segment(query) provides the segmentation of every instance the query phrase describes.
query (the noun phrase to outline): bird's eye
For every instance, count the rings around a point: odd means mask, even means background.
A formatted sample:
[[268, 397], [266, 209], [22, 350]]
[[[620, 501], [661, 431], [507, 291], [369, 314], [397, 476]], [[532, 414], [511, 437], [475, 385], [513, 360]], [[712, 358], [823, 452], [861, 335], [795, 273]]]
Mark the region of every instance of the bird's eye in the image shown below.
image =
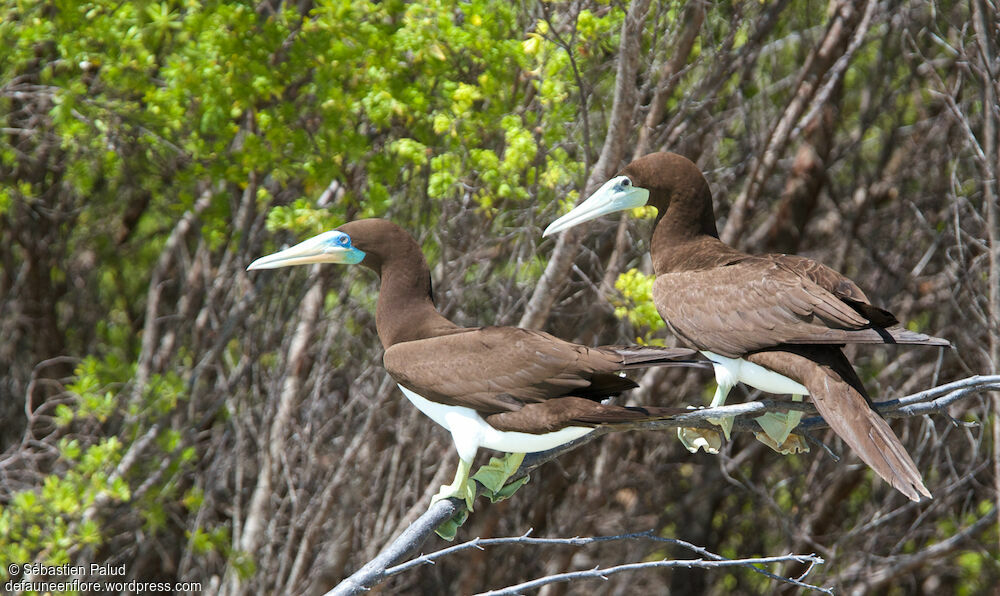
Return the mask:
[[631, 181], [627, 178], [625, 178], [621, 183], [622, 187], [626, 188], [630, 186], [631, 185]]
[[350, 237], [346, 235], [342, 235], [337, 238], [336, 242], [341, 246], [342, 246], [346, 247], [350, 245]]

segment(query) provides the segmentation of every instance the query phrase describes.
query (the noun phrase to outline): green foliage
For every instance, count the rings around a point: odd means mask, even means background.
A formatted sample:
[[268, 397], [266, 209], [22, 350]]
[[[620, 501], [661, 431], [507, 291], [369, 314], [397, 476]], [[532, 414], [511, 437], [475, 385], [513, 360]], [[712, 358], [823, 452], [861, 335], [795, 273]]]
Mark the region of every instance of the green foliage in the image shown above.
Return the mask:
[[645, 330], [641, 339], [648, 343], [653, 343], [652, 334], [663, 328], [665, 324], [657, 311], [652, 298], [652, 288], [656, 276], [644, 274], [636, 269], [631, 269], [619, 275], [614, 287], [621, 293], [623, 298], [622, 303], [615, 303], [615, 314], [620, 318], [626, 319], [638, 329]]
[[116, 437], [109, 437], [85, 448], [73, 441], [64, 441], [60, 446], [60, 464], [65, 468], [65, 472], [46, 476], [40, 488], [24, 490], [14, 493], [8, 505], [0, 511], [0, 578], [8, 579], [7, 564], [35, 561], [51, 565], [58, 565], [70, 562], [73, 553], [81, 547], [100, 545], [104, 540], [98, 522], [91, 517], [98, 498], [121, 502], [129, 501], [131, 492], [127, 483], [112, 473], [122, 457], [123, 445]]
[[[345, 15], [320, 7], [303, 26], [306, 37], [301, 42], [314, 50], [318, 81], [352, 82], [344, 88], [317, 87], [318, 94], [332, 96], [354, 108], [330, 110], [322, 130], [328, 136], [330, 153], [351, 158], [364, 154], [372, 139], [346, 137], [341, 131], [357, 128], [356, 120], [367, 121], [376, 140], [385, 135], [387, 150], [371, 157], [365, 168], [365, 180], [344, 195], [359, 201], [363, 216], [378, 216], [401, 198], [425, 195], [437, 201], [455, 200], [468, 193], [488, 213], [510, 200], [521, 201], [531, 196], [544, 203], [557, 195], [561, 187], [574, 182], [580, 169], [563, 149], [545, 153], [540, 162], [539, 132], [560, 132], [563, 124], [575, 114], [571, 111], [556, 117], [536, 110], [520, 115], [510, 114], [526, 93], [525, 87], [510, 84], [528, 67], [530, 57], [518, 39], [519, 22], [513, 4], [480, 0], [466, 3], [438, 2], [407, 5], [400, 18], [386, 19], [399, 5], [362, 5], [369, 18], [361, 28], [339, 29]], [[341, 40], [354, 39], [349, 48], [369, 48], [360, 53], [326, 43], [333, 29]], [[559, 86], [568, 84], [564, 73], [551, 72], [535, 88], [541, 90], [548, 81], [559, 80]], [[288, 227], [288, 217], [282, 215], [269, 222], [276, 227]], [[336, 122], [328, 120], [350, 114], [351, 120]], [[314, 31], [320, 35], [315, 45], [308, 35]], [[323, 103], [324, 107], [336, 107], [332, 98]], [[538, 166], [545, 175], [539, 178]]]
[[[258, 568], [249, 555], [232, 549], [232, 518], [218, 499], [245, 499], [255, 471], [205, 473], [214, 463], [244, 457], [232, 430], [262, 429], [284, 360], [278, 321], [286, 320], [296, 290], [255, 287], [253, 307], [226, 302], [224, 290], [247, 291], [240, 261], [264, 244], [296, 241], [359, 217], [388, 216], [418, 235], [436, 273], [452, 283], [442, 305], [446, 312], [487, 322], [492, 309], [512, 318], [545, 267], [545, 250], [523, 250], [532, 228], [577, 203], [587, 167], [599, 151], [612, 101], [619, 37], [627, 4], [606, 2], [522, 4], [492, 0], [319, 0], [314, 3], [174, 0], [136, 3], [21, 0], [0, 8], [0, 237], [0, 290], [30, 270], [55, 298], [44, 314], [62, 335], [51, 351], [20, 357], [29, 367], [56, 354], [81, 360], [59, 400], [40, 411], [53, 433], [34, 486], [7, 489], [0, 514], [0, 559], [70, 561], [79, 550], [97, 551], [125, 532], [149, 536], [212, 572], [227, 564], [247, 578]], [[894, 36], [880, 16], [850, 62], [839, 95], [824, 202], [839, 201], [836, 222], [855, 217], [850, 190], [877, 180], [895, 186], [941, 236], [953, 233], [951, 219], [932, 212], [949, 190], [905, 171], [931, 154], [948, 154], [937, 177], [954, 180], [956, 224], [977, 221], [966, 209], [982, 200], [982, 178], [969, 154], [954, 151], [955, 135], [942, 91], [976, 119], [982, 114], [969, 69], [955, 68], [948, 46], [961, 47], [973, 33], [965, 6], [945, 2], [935, 10], [962, 25], [942, 32], [940, 17], [924, 15], [931, 43], [914, 34], [902, 54], [885, 51]], [[809, 0], [788, 6], [756, 3], [707, 4], [704, 25], [666, 103], [666, 121], [655, 133], [657, 144], [669, 138], [708, 161], [721, 221], [782, 108], [796, 93], [807, 52], [828, 27], [827, 3]], [[338, 318], [322, 344], [337, 346], [303, 385], [302, 411], [307, 411], [331, 377], [361, 384], [376, 376], [356, 368], [362, 340], [371, 340], [376, 291], [368, 273], [351, 273], [325, 296], [324, 315]], [[687, 5], [665, 0], [649, 10], [635, 81], [643, 117]], [[727, 496], [705, 520], [730, 556], [784, 540], [779, 530], [761, 537], [762, 514]], [[616, 312], [636, 329], [641, 341], [661, 342], [663, 323], [651, 302], [652, 277], [633, 270], [618, 276]], [[978, 575], [997, 577], [995, 558], [966, 553], [951, 562], [974, 592]], [[712, 585], [739, 591], [768, 591], [767, 579], [733, 572]], [[842, 507], [844, 520], [868, 515], [874, 488], [864, 483]], [[799, 514], [799, 484], [788, 482], [772, 491], [777, 510]], [[680, 494], [705, 488], [697, 467], [684, 462], [672, 483]], [[292, 475], [286, 488], [298, 501], [292, 512], [308, 511], [315, 487]], [[752, 209], [758, 219], [781, 194], [782, 165]], [[937, 314], [905, 312], [907, 328], [931, 332], [942, 327]], [[888, 370], [884, 351], [860, 362], [864, 380]], [[269, 325], [229, 326], [248, 308], [265, 311]], [[453, 270], [440, 261], [473, 247], [489, 249]], [[477, 224], [438, 245], [441, 230], [453, 230], [456, 212]], [[344, 420], [369, 404], [352, 394], [337, 413]], [[857, 230], [875, 256], [886, 252], [864, 223]], [[146, 446], [122, 476], [115, 473], [138, 439]], [[878, 200], [864, 206], [871, 222], [892, 220]], [[287, 509], [276, 508], [274, 527], [300, 528]], [[946, 536], [974, 521], [957, 515], [938, 529]], [[983, 285], [986, 273], [971, 267], [959, 287]], [[282, 463], [294, 467], [324, 451], [311, 447]], [[312, 418], [295, 440], [337, 423]], [[151, 317], [147, 294], [155, 278], [159, 310]], [[922, 228], [913, 227], [899, 240], [922, 245]], [[15, 351], [38, 336], [33, 317]], [[179, 239], [173, 235], [183, 215], [194, 231]], [[761, 39], [762, 17], [773, 13], [775, 27]], [[795, 138], [779, 155], [784, 164], [803, 139]], [[803, 463], [790, 457], [780, 469], [798, 471]], [[107, 519], [108, 502], [127, 519]], [[483, 233], [504, 239], [482, 248]], [[694, 521], [664, 531], [674, 537]], [[370, 525], [356, 539], [378, 537]], [[628, 216], [653, 217], [651, 207]]]
[[[147, 430], [150, 421], [172, 411], [184, 396], [184, 386], [177, 374], [170, 373], [152, 378], [142, 399], [131, 403], [125, 412], [129, 420], [119, 434], [109, 433], [85, 443], [69, 434], [58, 440], [58, 455], [53, 472], [45, 476], [38, 488], [16, 492], [0, 513], [0, 561], [5, 571], [8, 563], [34, 561], [54, 565], [70, 562], [74, 553], [84, 546], [100, 546], [107, 539], [102, 530], [102, 519], [96, 516], [98, 502], [127, 503], [147, 520], [147, 528], [153, 531], [163, 528], [165, 521], [162, 503], [176, 497], [183, 506], [198, 508], [201, 503], [198, 490], [191, 489], [182, 497], [174, 480], [194, 463], [195, 451], [184, 444], [181, 432], [167, 427], [155, 437], [161, 453], [157, 457], [135, 467], [130, 475], [123, 477], [116, 472], [129, 445], [121, 437], [132, 437]], [[88, 356], [76, 367], [74, 381], [66, 387], [73, 402], [58, 405], [54, 417], [60, 427], [69, 430], [81, 425], [97, 424], [111, 428], [110, 421], [123, 413], [119, 390], [134, 374], [134, 366], [111, 356], [103, 359]], [[134, 497], [130, 479], [135, 476], [141, 483], [155, 469], [165, 465], [163, 480], [156, 485], [155, 496]]]

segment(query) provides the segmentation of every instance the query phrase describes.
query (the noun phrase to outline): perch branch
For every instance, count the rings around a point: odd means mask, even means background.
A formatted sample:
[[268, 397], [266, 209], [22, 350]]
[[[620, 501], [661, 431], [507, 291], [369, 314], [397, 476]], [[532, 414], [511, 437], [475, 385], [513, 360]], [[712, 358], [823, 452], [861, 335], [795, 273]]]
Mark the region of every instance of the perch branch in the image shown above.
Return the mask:
[[[513, 482], [561, 455], [608, 433], [625, 430], [661, 430], [682, 427], [713, 428], [707, 419], [725, 416], [737, 416], [733, 426], [734, 433], [756, 430], [756, 423], [751, 419], [764, 413], [794, 410], [815, 413], [814, 407], [809, 403], [780, 400], [759, 400], [741, 404], [695, 410], [667, 419], [600, 427], [583, 437], [549, 451], [527, 454], [521, 466], [509, 480]], [[458, 499], [446, 499], [435, 503], [374, 558], [326, 594], [330, 596], [356, 594], [367, 590], [392, 575], [420, 563], [432, 562], [420, 557], [414, 560], [419, 563], [399, 563], [418, 550], [440, 525], [464, 508]], [[899, 398], [873, 403], [874, 408], [883, 416], [891, 418], [913, 417], [942, 411], [957, 401], [985, 391], [1000, 390], [1000, 375], [978, 375]], [[548, 583], [593, 577], [600, 577], [640, 568], [635, 566], [662, 567], [697, 566], [705, 569], [758, 563], [775, 562], [776, 558], [761, 559], [659, 561], [574, 572], [532, 580]], [[822, 417], [814, 416], [803, 420], [799, 426], [810, 431], [829, 427]], [[458, 545], [445, 550], [449, 552], [489, 544], [482, 539], [467, 545]], [[521, 590], [542, 585], [529, 583], [504, 589]], [[811, 589], [827, 592], [822, 588], [807, 586]], [[781, 581], [798, 581], [776, 576]], [[525, 543], [539, 539], [529, 539], [524, 535]], [[702, 556], [712, 558], [707, 550]], [[801, 555], [788, 555], [792, 557], [805, 557]]]

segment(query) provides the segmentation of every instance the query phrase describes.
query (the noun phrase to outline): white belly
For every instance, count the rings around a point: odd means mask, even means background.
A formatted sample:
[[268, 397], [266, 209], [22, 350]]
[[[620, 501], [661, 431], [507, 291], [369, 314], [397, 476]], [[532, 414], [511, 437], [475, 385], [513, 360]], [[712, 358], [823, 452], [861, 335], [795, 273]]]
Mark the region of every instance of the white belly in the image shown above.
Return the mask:
[[809, 395], [808, 389], [801, 384], [783, 375], [741, 358], [730, 358], [707, 351], [701, 351], [703, 355], [713, 362], [717, 381], [722, 386], [733, 387], [738, 381], [767, 393], [799, 395]]
[[489, 425], [473, 408], [447, 405], [431, 401], [400, 385], [400, 389], [410, 402], [434, 421], [451, 432], [454, 443], [461, 459], [471, 461], [480, 446], [509, 453], [524, 453], [544, 451], [572, 441], [595, 430], [588, 427], [567, 427], [551, 433], [537, 434], [498, 430]]

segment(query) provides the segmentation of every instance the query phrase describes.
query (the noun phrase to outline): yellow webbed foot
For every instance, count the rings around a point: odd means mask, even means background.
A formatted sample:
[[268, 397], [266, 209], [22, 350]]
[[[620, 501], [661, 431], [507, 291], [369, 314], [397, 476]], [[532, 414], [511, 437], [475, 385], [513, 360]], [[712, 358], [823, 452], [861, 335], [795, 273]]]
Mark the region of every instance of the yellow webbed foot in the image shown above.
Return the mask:
[[708, 418], [707, 420], [711, 423], [721, 427], [724, 435], [727, 441], [731, 439], [731, 432], [733, 425], [734, 417], [722, 417], [720, 418]]
[[[795, 427], [800, 423], [804, 413], [801, 411], [793, 410], [786, 413], [769, 412], [755, 419], [758, 423], [769, 440], [760, 439], [760, 433], [755, 433], [760, 440], [777, 451], [783, 452], [776, 447], [784, 444]], [[802, 396], [792, 396], [793, 401], [802, 401]]]
[[722, 439], [721, 434], [715, 430], [695, 428], [677, 428], [678, 438], [687, 449], [692, 453], [696, 453], [699, 448], [704, 449], [706, 453], [713, 454], [718, 454], [721, 447]]
[[529, 480], [528, 475], [508, 485], [507, 480], [517, 471], [524, 459], [525, 453], [513, 453], [501, 458], [495, 457], [491, 458], [488, 464], [481, 467], [472, 477], [487, 489], [486, 496], [494, 503], [508, 498]]
[[460, 459], [459, 465], [453, 482], [449, 485], [444, 485], [439, 492], [432, 497], [431, 504], [440, 500], [454, 497], [463, 500], [466, 504], [469, 511], [473, 511], [473, 503], [476, 493], [474, 484], [468, 482], [471, 463]]
[[476, 495], [475, 484], [469, 482], [469, 471], [471, 467], [471, 461], [460, 460], [459, 465], [453, 482], [449, 485], [442, 486], [441, 490], [431, 498], [431, 505], [440, 500], [454, 497], [464, 501], [467, 509], [459, 512], [438, 527], [435, 532], [444, 539], [450, 541], [454, 539], [458, 529], [467, 518], [469, 513], [473, 510], [473, 502]]
[[787, 435], [786, 439], [781, 444], [777, 443], [768, 435], [762, 432], [755, 432], [755, 437], [773, 450], [783, 455], [799, 453], [806, 453], [811, 450], [803, 436], [792, 433]]

